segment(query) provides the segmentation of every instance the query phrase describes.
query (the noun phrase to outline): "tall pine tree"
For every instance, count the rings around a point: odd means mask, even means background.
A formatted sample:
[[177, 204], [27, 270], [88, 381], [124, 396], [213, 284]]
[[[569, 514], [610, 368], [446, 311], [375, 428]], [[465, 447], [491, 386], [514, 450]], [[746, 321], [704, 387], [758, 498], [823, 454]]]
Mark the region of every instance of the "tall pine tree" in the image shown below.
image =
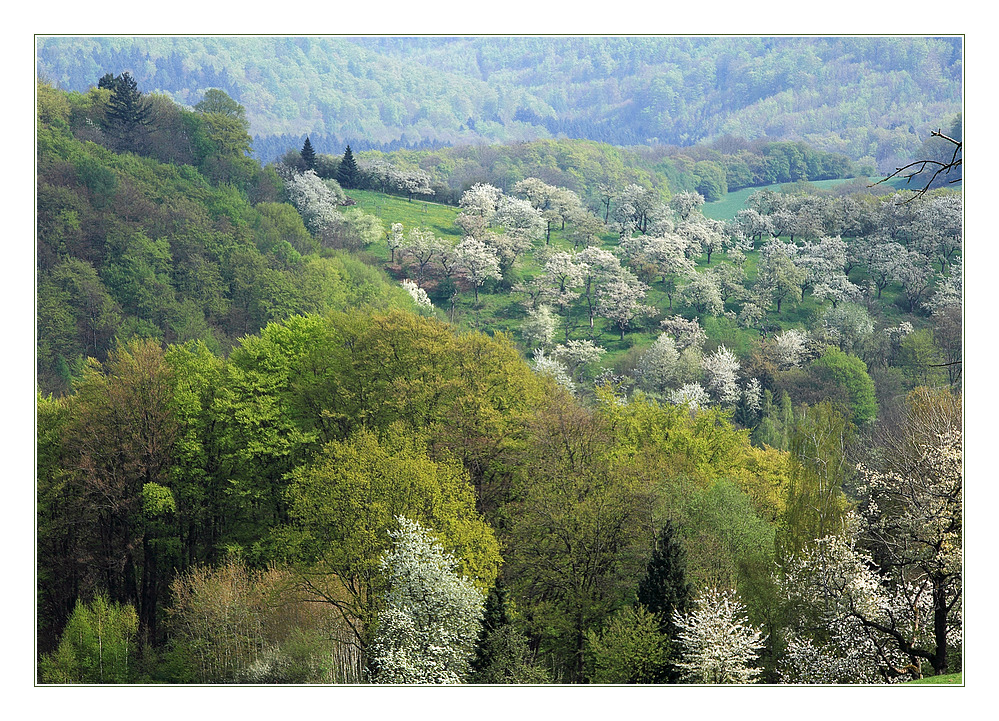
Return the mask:
[[349, 145], [347, 145], [342, 159], [337, 172], [337, 180], [342, 188], [356, 188], [359, 178], [359, 170], [351, 149]]
[[315, 170], [316, 155], [309, 137], [307, 135], [301, 153], [301, 157], [307, 171], [308, 170]]

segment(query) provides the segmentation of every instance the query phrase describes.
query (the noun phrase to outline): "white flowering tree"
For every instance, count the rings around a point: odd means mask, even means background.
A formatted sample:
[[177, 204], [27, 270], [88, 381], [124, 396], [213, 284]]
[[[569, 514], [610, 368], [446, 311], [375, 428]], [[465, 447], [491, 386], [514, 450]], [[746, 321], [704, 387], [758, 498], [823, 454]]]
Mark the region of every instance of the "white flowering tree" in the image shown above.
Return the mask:
[[416, 304], [418, 309], [422, 312], [432, 312], [434, 307], [432, 302], [424, 289], [421, 288], [409, 279], [405, 279], [400, 282], [402, 286], [413, 299]]
[[853, 303], [844, 303], [827, 309], [821, 319], [821, 333], [824, 339], [828, 339], [837, 345], [843, 351], [859, 355], [863, 346], [874, 333], [874, 323], [870, 315], [864, 307]]
[[408, 234], [405, 242], [401, 249], [401, 255], [411, 257], [417, 266], [416, 284], [422, 287], [422, 280], [426, 269], [440, 252], [443, 244], [430, 229], [412, 228]]
[[468, 236], [454, 250], [458, 272], [473, 286], [475, 301], [478, 302], [479, 287], [488, 279], [501, 279], [499, 256], [497, 251], [480, 240]]
[[[860, 467], [862, 481], [856, 489], [862, 499], [858, 514], [851, 515], [842, 534], [824, 537], [787, 565], [781, 585], [792, 606], [801, 610], [797, 620], [799, 639], [813, 638], [823, 658], [839, 661], [862, 656], [857, 675], [844, 680], [864, 681], [876, 676], [882, 682], [921, 675], [927, 667], [935, 674], [947, 673], [951, 652], [962, 643], [962, 620], [963, 460], [960, 399], [946, 391], [921, 390], [910, 395], [907, 417], [880, 441], [880, 453], [887, 461], [885, 471]], [[821, 678], [820, 670], [791, 658], [787, 662], [788, 678]]]
[[548, 347], [552, 344], [558, 324], [558, 318], [547, 304], [540, 304], [537, 309], [528, 310], [528, 318], [521, 327], [521, 332], [525, 342], [530, 347]]
[[679, 370], [680, 354], [673, 338], [663, 332], [639, 359], [637, 369], [639, 385], [642, 389], [657, 394], [666, 394], [670, 387], [676, 385], [679, 378]]
[[809, 342], [808, 332], [797, 329], [787, 329], [774, 338], [774, 345], [775, 359], [780, 370], [784, 370], [799, 367], [805, 358]]
[[676, 230], [677, 234], [686, 239], [690, 255], [705, 254], [708, 263], [710, 263], [712, 254], [721, 250], [725, 244], [724, 226], [723, 222], [699, 216], [695, 216], [679, 224]]
[[553, 354], [546, 354], [544, 349], [539, 347], [533, 352], [533, 359], [530, 364], [533, 370], [537, 373], [550, 376], [562, 387], [572, 394], [575, 394], [575, 384], [572, 379], [568, 370]]
[[838, 236], [833, 237], [821, 237], [814, 241], [808, 241], [797, 250], [794, 259], [795, 265], [806, 270], [805, 284], [813, 288], [818, 282], [836, 275], [843, 275], [847, 260], [847, 243]]
[[705, 373], [708, 391], [723, 405], [734, 405], [740, 399], [740, 392], [737, 382], [737, 375], [740, 369], [740, 365], [733, 352], [721, 344], [716, 351], [703, 359], [702, 365]]
[[874, 564], [870, 556], [857, 549], [855, 537], [859, 520], [852, 515], [848, 519], [848, 532], [818, 539], [813, 547], [790, 559], [779, 585], [783, 595], [798, 612], [787, 639], [787, 649], [780, 662], [781, 680], [787, 683], [882, 683], [894, 681], [906, 674], [907, 658], [881, 634], [871, 633], [861, 619], [880, 624], [886, 621], [894, 610], [913, 621], [912, 611], [895, 607], [873, 568]]
[[553, 355], [566, 364], [572, 377], [579, 381], [585, 376], [590, 375], [591, 371], [606, 353], [606, 349], [602, 348], [590, 340], [570, 340], [563, 344], [558, 345], [552, 350]]
[[390, 262], [395, 264], [395, 253], [404, 246], [406, 241], [404, 233], [404, 228], [403, 223], [392, 223], [391, 230], [386, 236], [386, 240], [387, 246], [390, 251], [391, 257]]
[[491, 217], [489, 224], [493, 226], [500, 226], [505, 229], [506, 234], [517, 236], [525, 239], [533, 243], [544, 236], [547, 228], [547, 222], [541, 212], [536, 209], [529, 201], [503, 194], [498, 201], [496, 210]]
[[620, 338], [623, 342], [625, 332], [637, 318], [652, 314], [655, 310], [641, 302], [645, 297], [648, 287], [623, 269], [621, 273], [607, 282], [598, 291], [596, 313], [610, 320], [620, 331]]
[[304, 173], [292, 175], [285, 183], [285, 188], [291, 202], [299, 212], [306, 227], [315, 235], [321, 239], [342, 217], [339, 207], [345, 202], [345, 196], [335, 181], [324, 181], [313, 171], [309, 170]]
[[681, 406], [686, 406], [689, 410], [694, 411], [707, 407], [711, 402], [711, 398], [705, 389], [698, 383], [687, 383], [670, 392], [668, 399], [671, 404]]
[[585, 268], [581, 281], [581, 296], [586, 301], [590, 328], [594, 328], [594, 320], [597, 310], [597, 301], [601, 288], [607, 283], [622, 274], [623, 270], [619, 258], [611, 252], [597, 247], [588, 247], [577, 254], [576, 258]]
[[441, 547], [419, 523], [400, 516], [397, 520], [400, 530], [390, 533], [395, 545], [383, 558], [380, 567], [389, 584], [385, 609], [380, 613], [371, 655], [372, 680], [377, 683], [394, 684], [451, 684], [464, 682], [468, 674], [480, 628], [484, 597], [471, 581], [457, 573], [455, 559]]
[[462, 194], [459, 204], [463, 214], [481, 217], [487, 225], [496, 211], [503, 193], [500, 189], [489, 184], [480, 183], [474, 185]]
[[680, 281], [695, 272], [695, 265], [690, 255], [690, 245], [688, 240], [674, 233], [663, 233], [655, 236], [641, 236], [622, 240], [620, 247], [633, 268], [647, 267], [656, 274], [662, 277], [663, 288], [667, 294], [670, 309]]
[[719, 684], [742, 684], [754, 682], [760, 671], [752, 666], [762, 648], [765, 639], [759, 630], [749, 625], [745, 607], [733, 591], [706, 588], [695, 602], [693, 610], [684, 615], [674, 612], [673, 621], [679, 631], [679, 640], [682, 650], [682, 660], [676, 665], [682, 670], [687, 681], [696, 683]]
[[546, 295], [559, 306], [560, 311], [564, 313], [567, 306], [571, 304], [581, 294], [575, 289], [581, 284], [587, 269], [579, 260], [574, 252], [558, 251], [549, 256], [545, 264], [542, 276], [546, 286]]
[[698, 312], [714, 316], [720, 315], [724, 310], [724, 302], [722, 298], [720, 284], [715, 274], [708, 272], [690, 272], [688, 283], [680, 289], [680, 295], [683, 301], [694, 307]]
[[679, 315], [671, 315], [660, 321], [661, 331], [673, 338], [679, 350], [691, 347], [700, 349], [707, 338], [705, 331], [701, 327], [697, 318], [689, 320]]

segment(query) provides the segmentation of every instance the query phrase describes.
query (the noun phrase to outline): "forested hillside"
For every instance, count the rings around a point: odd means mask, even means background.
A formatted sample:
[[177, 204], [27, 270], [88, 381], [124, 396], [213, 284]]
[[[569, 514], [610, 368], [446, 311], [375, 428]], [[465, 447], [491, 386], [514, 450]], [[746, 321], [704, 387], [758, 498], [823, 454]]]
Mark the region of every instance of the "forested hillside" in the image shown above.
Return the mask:
[[873, 37], [832, 38], [564, 37], [485, 37], [462, 38], [336, 37], [290, 38], [52, 37], [38, 39], [38, 74], [63, 89], [83, 91], [106, 70], [129, 71], [146, 90], [165, 93], [181, 104], [194, 105], [207, 88], [221, 88], [247, 108], [257, 156], [267, 162], [309, 134], [321, 152], [338, 152], [349, 142], [357, 151], [563, 137], [592, 139], [617, 145], [657, 144], [687, 146], [729, 135], [749, 141], [757, 139], [804, 141], [821, 151], [841, 153], [887, 173], [915, 152], [931, 130], [946, 124], [961, 110], [963, 49], [961, 38]]
[[[808, 183], [824, 167], [850, 161], [800, 143], [726, 143], [696, 150], [621, 149], [591, 140], [541, 140], [491, 148], [326, 153], [298, 141], [265, 166], [252, 158], [249, 108], [217, 86], [177, 103], [103, 67], [79, 92], [38, 81], [37, 236], [37, 677], [41, 683], [891, 683], [963, 670], [962, 433], [963, 197], [947, 188], [916, 195], [858, 181], [829, 190]], [[696, 184], [696, 162], [712, 162], [727, 173], [734, 160], [797, 158], [805, 172], [780, 190], [755, 190], [729, 221], [708, 218]]]

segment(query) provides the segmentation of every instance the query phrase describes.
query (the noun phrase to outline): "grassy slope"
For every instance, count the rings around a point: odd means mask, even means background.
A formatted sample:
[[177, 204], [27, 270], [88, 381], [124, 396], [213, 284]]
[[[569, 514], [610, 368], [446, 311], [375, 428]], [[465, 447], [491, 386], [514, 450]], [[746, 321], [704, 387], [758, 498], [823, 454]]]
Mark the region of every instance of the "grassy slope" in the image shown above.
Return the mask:
[[[457, 239], [461, 236], [454, 224], [459, 209], [451, 206], [361, 190], [349, 190], [348, 194], [360, 208], [379, 217], [387, 232], [396, 221], [402, 223], [407, 231], [414, 227], [429, 228], [437, 235]], [[510, 333], [519, 341], [519, 330], [527, 316], [520, 301], [522, 297], [489, 280], [480, 290], [479, 303], [475, 303], [470, 289], [464, 288], [455, 307], [454, 323], [458, 328]], [[604, 319], [596, 318], [593, 340], [607, 350], [602, 365], [612, 368], [635, 348], [641, 350], [651, 344], [657, 336], [655, 319], [645, 325], [645, 330], [634, 329], [621, 340], [618, 332]], [[760, 338], [755, 330], [742, 328], [735, 321], [722, 317], [701, 316], [700, 321], [709, 339], [708, 350], [715, 344], [724, 344], [742, 358], [748, 355]], [[809, 328], [825, 305], [807, 294], [801, 303], [785, 305], [779, 320], [783, 328]], [[387, 246], [381, 242], [370, 245], [366, 252], [368, 259], [398, 280], [415, 276], [407, 271], [405, 263], [390, 264]], [[719, 219], [724, 214], [734, 215], [756, 188], [730, 193], [726, 200], [704, 205], [705, 215]], [[530, 251], [516, 266], [520, 277], [526, 280], [540, 273], [542, 268]], [[656, 317], [661, 317], [669, 302], [657, 283], [653, 283], [645, 302], [661, 310]], [[425, 280], [425, 288], [444, 318], [447, 307], [447, 298], [437, 291], [436, 282], [432, 275]], [[899, 312], [892, 302], [899, 289], [892, 286], [884, 291], [886, 315], [893, 317]], [[571, 337], [577, 339], [590, 337], [585, 318], [576, 318]], [[573, 246], [557, 231], [552, 232], [551, 247], [568, 250]], [[754, 277], [758, 253], [752, 252], [747, 255], [747, 270], [750, 280]], [[616, 239], [612, 233], [604, 236], [604, 248], [613, 248]], [[715, 253], [711, 265], [724, 261], [724, 254]], [[816, 185], [826, 187], [845, 181], [819, 181]], [[697, 264], [702, 271], [709, 267], [703, 255]], [[562, 330], [556, 339], [564, 341]], [[736, 306], [729, 304], [729, 310], [738, 310]], [[536, 250], [545, 247], [538, 243]]]
[[[379, 217], [387, 232], [395, 222], [402, 223], [407, 230], [414, 227], [429, 228], [438, 236], [461, 237], [453, 223], [459, 209], [447, 205], [416, 200], [411, 202], [404, 198], [366, 190], [350, 190], [347, 194], [357, 202], [358, 207]], [[462, 292], [457, 303], [454, 321], [459, 327], [492, 333], [500, 331], [510, 333], [519, 340], [519, 328], [527, 317], [519, 295], [499, 288], [495, 283], [487, 282], [480, 291], [479, 304], [475, 303], [471, 291]], [[623, 358], [634, 347], [643, 348], [652, 343], [656, 336], [655, 332], [628, 332], [623, 342], [618, 332], [604, 319], [596, 318], [594, 341], [607, 350], [603, 365], [610, 367]], [[725, 344], [739, 354], [748, 353], [757, 336], [754, 331], [743, 329], [728, 319], [704, 317], [700, 319], [711, 340]], [[389, 264], [389, 251], [384, 243], [375, 243], [367, 249], [367, 257], [399, 280], [409, 276], [403, 263]], [[519, 275], [526, 280], [540, 273], [541, 267], [531, 251], [518, 264]], [[794, 325], [807, 320], [809, 306], [818, 304], [812, 301], [802, 307], [785, 313], [785, 321]], [[664, 293], [654, 283], [645, 303], [665, 310], [668, 301]], [[425, 282], [426, 289], [439, 308], [446, 309], [446, 299], [435, 292], [436, 282], [431, 278]], [[570, 337], [577, 338], [589, 337], [586, 318], [573, 318], [577, 325]], [[552, 232], [551, 247], [568, 250], [573, 246], [557, 230]], [[615, 239], [612, 233], [604, 237], [604, 248], [613, 248]], [[712, 265], [721, 261], [725, 255], [714, 254]], [[751, 272], [755, 265], [755, 252], [748, 260]], [[702, 256], [699, 266], [707, 268], [706, 260]]]
[[951, 674], [946, 674], [938, 676], [933, 676], [909, 682], [908, 685], [916, 684], [925, 685], [963, 685], [963, 672]]
[[[705, 216], [717, 220], [730, 220], [734, 218], [737, 212], [743, 208], [747, 199], [756, 191], [764, 189], [779, 191], [785, 184], [774, 184], [769, 186], [745, 188], [737, 191], [727, 193], [722, 200], [703, 204], [702, 211]], [[846, 179], [813, 181], [810, 184], [823, 189], [827, 189], [852, 180]]]

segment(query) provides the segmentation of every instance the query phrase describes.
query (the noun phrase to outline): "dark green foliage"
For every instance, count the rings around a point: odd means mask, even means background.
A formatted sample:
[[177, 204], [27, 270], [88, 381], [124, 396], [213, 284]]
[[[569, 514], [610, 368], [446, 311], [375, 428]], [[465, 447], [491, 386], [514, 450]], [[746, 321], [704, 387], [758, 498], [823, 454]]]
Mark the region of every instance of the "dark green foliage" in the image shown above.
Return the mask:
[[499, 583], [490, 590], [486, 600], [481, 631], [477, 644], [469, 682], [481, 684], [538, 684], [550, 682], [549, 676], [544, 670], [533, 664], [526, 637], [512, 620], [508, 610], [506, 589]]
[[357, 188], [360, 178], [360, 173], [350, 145], [347, 145], [336, 174], [336, 180], [342, 188]]
[[148, 101], [138, 89], [136, 80], [127, 71], [112, 80], [106, 80], [107, 74], [102, 79], [105, 84], [99, 87], [107, 87], [112, 91], [107, 109], [107, 129], [110, 136], [114, 138], [116, 147], [122, 150], [133, 151], [139, 150], [143, 144], [145, 128], [151, 122], [151, 109]]
[[307, 136], [301, 151], [301, 158], [305, 166], [306, 170], [315, 170], [316, 164], [316, 154], [310, 140]]
[[671, 520], [667, 520], [658, 537], [644, 577], [638, 584], [637, 601], [657, 617], [662, 631], [672, 638], [676, 637], [677, 631], [672, 618], [674, 612], [683, 614], [688, 611], [692, 596], [692, 586], [686, 579], [686, 552], [676, 528]]

